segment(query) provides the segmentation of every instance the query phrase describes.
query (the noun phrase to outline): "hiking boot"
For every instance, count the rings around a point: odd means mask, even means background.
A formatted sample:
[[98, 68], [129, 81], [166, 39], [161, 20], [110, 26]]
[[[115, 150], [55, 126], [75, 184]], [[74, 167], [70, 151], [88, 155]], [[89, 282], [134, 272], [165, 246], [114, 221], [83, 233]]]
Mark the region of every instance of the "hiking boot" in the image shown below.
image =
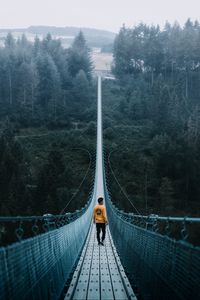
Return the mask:
[[103, 246], [104, 246], [104, 242], [102, 241], [99, 243]]

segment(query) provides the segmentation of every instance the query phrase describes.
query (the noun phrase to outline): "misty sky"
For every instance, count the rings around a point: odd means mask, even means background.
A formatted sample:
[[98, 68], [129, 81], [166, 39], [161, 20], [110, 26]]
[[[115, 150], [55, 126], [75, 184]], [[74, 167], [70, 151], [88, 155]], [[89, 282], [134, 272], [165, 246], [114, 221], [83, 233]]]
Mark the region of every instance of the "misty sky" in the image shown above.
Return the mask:
[[94, 0], [0, 0], [0, 28], [4, 28], [27, 27], [31, 25], [73, 26], [82, 27], [90, 27], [110, 30], [117, 32], [123, 23], [129, 28], [142, 21], [149, 24], [154, 23], [163, 26], [166, 20], [170, 21], [172, 23], [176, 20], [182, 25], [189, 16], [193, 20], [198, 19], [200, 22], [200, 0], [98, 0], [100, 1]]

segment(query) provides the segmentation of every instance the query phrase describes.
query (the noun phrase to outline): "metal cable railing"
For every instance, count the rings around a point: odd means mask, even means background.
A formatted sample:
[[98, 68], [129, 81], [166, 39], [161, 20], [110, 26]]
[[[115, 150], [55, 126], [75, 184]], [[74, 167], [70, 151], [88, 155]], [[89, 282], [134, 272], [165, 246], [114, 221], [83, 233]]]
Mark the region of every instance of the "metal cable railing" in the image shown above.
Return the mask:
[[[186, 224], [194, 222], [200, 224], [200, 218], [171, 218], [155, 216], [142, 216], [131, 214], [127, 214], [117, 209], [112, 203], [109, 194], [106, 192], [106, 201], [110, 228], [114, 241], [121, 258], [123, 264], [133, 285], [136, 284], [139, 289], [140, 293], [144, 299], [152, 300], [173, 299], [200, 299], [200, 247], [194, 246], [186, 241], [189, 235]], [[180, 230], [181, 238], [178, 240], [169, 236], [171, 232], [169, 222], [180, 222], [181, 225]], [[158, 232], [159, 221], [166, 221], [162, 234]]]
[[5, 217], [0, 217], [0, 246], [6, 246], [13, 243], [22, 241], [22, 240], [36, 236], [50, 231], [54, 229], [57, 229], [74, 221], [82, 215], [86, 211], [88, 207], [88, 203], [86, 203], [84, 207], [80, 210], [76, 210], [75, 212], [58, 215], [46, 214], [42, 216], [27, 216]]
[[73, 148], [72, 151], [76, 150], [80, 150], [86, 152], [89, 158], [89, 163], [86, 171], [83, 178], [76, 191], [68, 201], [64, 208], [62, 210], [59, 215], [54, 215], [50, 213], [46, 213], [42, 216], [0, 216], [0, 247], [9, 245], [17, 241], [20, 241], [49, 231], [55, 229], [59, 228], [75, 220], [81, 216], [86, 210], [88, 206], [88, 203], [84, 203], [82, 209], [71, 212], [67, 211], [69, 208], [70, 203], [74, 202], [75, 198], [79, 200], [79, 206], [83, 202], [81, 197], [84, 196], [80, 193], [88, 176], [91, 181], [87, 192], [89, 200], [93, 194], [94, 184], [94, 180], [92, 180], [91, 175], [93, 175], [95, 166], [94, 165], [94, 160], [91, 153], [87, 149], [81, 148]]
[[[59, 299], [66, 282], [69, 277], [75, 263], [86, 239], [91, 222], [91, 218], [94, 200], [93, 194], [83, 209], [72, 214], [61, 215], [57, 216], [48, 215], [41, 217], [18, 217], [12, 218], [14, 222], [18, 222], [19, 226], [15, 233], [20, 242], [15, 243], [9, 246], [0, 248], [0, 299]], [[24, 222], [33, 222], [32, 231], [35, 237], [29, 238], [23, 241], [23, 226]], [[9, 218], [1, 217], [0, 221], [6, 222], [10, 221]], [[40, 229], [48, 232], [41, 234]], [[40, 223], [41, 227], [37, 224]]]

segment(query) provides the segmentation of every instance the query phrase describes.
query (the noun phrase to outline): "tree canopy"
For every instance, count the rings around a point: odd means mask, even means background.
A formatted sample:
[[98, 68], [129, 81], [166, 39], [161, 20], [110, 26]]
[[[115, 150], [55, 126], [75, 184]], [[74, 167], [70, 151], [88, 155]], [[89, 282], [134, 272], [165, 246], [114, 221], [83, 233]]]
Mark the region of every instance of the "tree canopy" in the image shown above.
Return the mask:
[[5, 40], [5, 46], [0, 49], [0, 101], [1, 109], [0, 116], [1, 120], [9, 117], [24, 126], [40, 126], [51, 122], [60, 123], [62, 119], [66, 124], [70, 122], [71, 118], [74, 118], [74, 113], [77, 101], [85, 106], [91, 101], [91, 96], [80, 98], [83, 95], [74, 92], [78, 74], [82, 74], [82, 78], [86, 77], [81, 84], [83, 90], [87, 91], [87, 95], [89, 95], [88, 87], [92, 90], [91, 76], [92, 72], [92, 63], [88, 46], [82, 32], [80, 32], [74, 41], [72, 47], [68, 49], [64, 49], [61, 45], [60, 41], [52, 39], [50, 33], [42, 40], [36, 37], [33, 44], [28, 41], [24, 35], [16, 41], [10, 32]]

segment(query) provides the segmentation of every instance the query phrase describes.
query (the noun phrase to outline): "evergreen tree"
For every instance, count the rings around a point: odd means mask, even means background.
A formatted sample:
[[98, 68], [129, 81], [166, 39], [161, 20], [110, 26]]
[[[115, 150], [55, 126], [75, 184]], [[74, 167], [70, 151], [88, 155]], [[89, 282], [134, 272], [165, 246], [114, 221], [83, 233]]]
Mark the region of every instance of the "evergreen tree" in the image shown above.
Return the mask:
[[10, 50], [14, 50], [16, 44], [12, 34], [10, 33], [9, 32], [5, 40], [5, 47]]
[[[59, 74], [56, 66], [53, 60], [49, 55], [45, 53], [41, 53], [37, 58], [36, 65], [37, 65], [38, 81], [38, 101], [43, 108], [47, 108], [49, 103], [53, 101], [55, 103], [56, 103], [59, 96]], [[58, 88], [58, 90], [55, 89]]]
[[5, 48], [4, 50], [5, 56], [4, 58], [6, 62], [6, 72], [4, 76], [6, 76], [7, 81], [8, 93], [8, 100], [11, 107], [13, 104], [13, 96], [15, 76], [16, 57], [15, 47], [16, 47], [15, 41], [12, 35], [12, 34], [9, 33], [6, 38], [5, 43]]
[[80, 70], [76, 76], [73, 82], [73, 88], [74, 102], [71, 104], [74, 109], [75, 112], [79, 112], [79, 115], [88, 107], [89, 103], [90, 92], [89, 91], [89, 83], [86, 75], [84, 71], [82, 70]]
[[130, 30], [126, 29], [124, 25], [120, 30], [120, 31], [115, 40], [114, 45], [114, 55], [113, 53], [114, 59], [114, 68], [113, 70], [115, 75], [120, 78], [125, 75], [128, 74], [132, 74], [131, 54], [130, 44], [131, 40], [130, 35]]
[[71, 49], [69, 49], [68, 54], [68, 66], [69, 74], [73, 77], [74, 77], [78, 74], [80, 70], [84, 71], [86, 75], [88, 80], [91, 80], [92, 70], [92, 64], [90, 54], [90, 50], [87, 45], [83, 34], [80, 30], [80, 32], [73, 42]]

